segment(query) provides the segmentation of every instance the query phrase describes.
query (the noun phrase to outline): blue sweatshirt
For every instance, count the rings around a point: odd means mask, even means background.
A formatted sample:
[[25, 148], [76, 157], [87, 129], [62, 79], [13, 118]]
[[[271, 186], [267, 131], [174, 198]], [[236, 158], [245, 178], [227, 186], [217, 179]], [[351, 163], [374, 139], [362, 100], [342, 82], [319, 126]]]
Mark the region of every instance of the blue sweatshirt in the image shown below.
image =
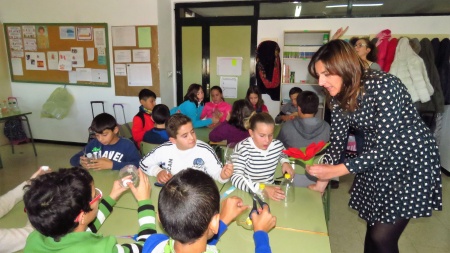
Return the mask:
[[85, 154], [91, 153], [93, 157], [101, 158], [103, 157], [107, 158], [113, 162], [113, 170], [119, 170], [125, 166], [131, 164], [139, 168], [139, 162], [141, 157], [134, 143], [128, 139], [120, 137], [118, 142], [112, 145], [103, 145], [96, 139], [91, 140], [85, 147], [85, 148], [73, 156], [70, 160], [70, 164], [73, 166], [80, 166], [80, 157]]
[[192, 121], [193, 127], [196, 128], [204, 127], [212, 124], [212, 120], [213, 119], [209, 118], [203, 120], [200, 118], [202, 111], [204, 107], [205, 106], [201, 105], [197, 107], [196, 103], [186, 100], [181, 104], [177, 107], [175, 107], [170, 110], [171, 114], [172, 115], [178, 112], [178, 111], [183, 114], [189, 117]]

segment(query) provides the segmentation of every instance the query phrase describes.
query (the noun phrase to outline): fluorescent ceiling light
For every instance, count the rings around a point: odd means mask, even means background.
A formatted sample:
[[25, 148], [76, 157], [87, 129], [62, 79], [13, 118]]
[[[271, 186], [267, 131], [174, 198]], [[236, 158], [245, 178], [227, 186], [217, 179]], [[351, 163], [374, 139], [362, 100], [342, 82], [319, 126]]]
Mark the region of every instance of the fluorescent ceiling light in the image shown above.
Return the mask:
[[[384, 4], [382, 3], [366, 3], [364, 4], [352, 4], [353, 7], [372, 7], [381, 6]], [[346, 7], [349, 5], [345, 4], [337, 4], [335, 5], [327, 5], [326, 8], [337, 8]]]
[[299, 17], [300, 16], [302, 7], [301, 5], [302, 4], [296, 6], [296, 7], [294, 16], [297, 17]]

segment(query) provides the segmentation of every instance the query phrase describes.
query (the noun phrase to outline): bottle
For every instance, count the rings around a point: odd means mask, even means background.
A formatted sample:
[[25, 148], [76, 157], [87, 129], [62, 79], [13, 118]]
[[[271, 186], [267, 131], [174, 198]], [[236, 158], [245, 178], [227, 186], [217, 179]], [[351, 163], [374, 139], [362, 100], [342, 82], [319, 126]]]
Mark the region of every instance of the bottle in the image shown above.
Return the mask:
[[323, 36], [323, 44], [325, 44], [329, 42], [329, 34], [327, 33], [326, 32]]
[[261, 199], [263, 201], [267, 203], [269, 199], [267, 194], [264, 190], [265, 188], [265, 184], [261, 183], [259, 183], [259, 188], [258, 195]]
[[12, 103], [12, 112], [18, 114], [20, 113], [20, 110], [16, 102], [14, 100]]
[[139, 179], [138, 170], [136, 167], [136, 166], [130, 164], [123, 167], [119, 172], [119, 176], [118, 178], [122, 180], [122, 186], [127, 188], [129, 181], [130, 183], [131, 181], [136, 188], [139, 184]]
[[287, 203], [291, 203], [295, 201], [295, 192], [293, 180], [291, 178], [290, 174], [286, 173], [284, 176], [284, 179], [280, 185], [281, 189], [282, 189], [285, 195], [285, 197], [284, 202], [286, 207], [289, 204]]

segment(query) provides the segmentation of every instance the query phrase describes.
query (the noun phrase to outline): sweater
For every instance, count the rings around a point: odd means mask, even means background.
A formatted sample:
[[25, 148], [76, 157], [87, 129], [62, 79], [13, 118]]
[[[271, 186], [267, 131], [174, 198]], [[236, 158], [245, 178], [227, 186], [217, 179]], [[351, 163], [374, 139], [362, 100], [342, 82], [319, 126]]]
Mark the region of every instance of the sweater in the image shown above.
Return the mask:
[[285, 115], [289, 115], [293, 113], [298, 112], [298, 107], [294, 105], [293, 105], [292, 101], [287, 102], [289, 103], [284, 104], [281, 108], [280, 113], [276, 116], [275, 121], [275, 123], [279, 124], [283, 122], [283, 121], [281, 118], [281, 116]]
[[179, 150], [175, 144], [171, 142], [164, 143], [154, 149], [142, 158], [140, 162], [140, 167], [147, 175], [156, 177], [161, 170], [165, 170], [173, 175], [187, 168], [191, 168], [203, 171], [219, 182], [224, 183], [228, 181], [228, 179], [222, 179], [220, 175], [223, 167], [221, 162], [214, 151], [211, 146], [202, 141], [198, 140], [193, 148], [186, 150]]
[[52, 237], [47, 237], [36, 231], [32, 232], [28, 238], [24, 252], [36, 253], [59, 252], [57, 253], [88, 252], [104, 253], [116, 252], [133, 253], [142, 252], [142, 247], [147, 237], [152, 234], [156, 233], [155, 216], [154, 208], [150, 200], [143, 200], [138, 202], [138, 211], [139, 229], [136, 243], [119, 245], [114, 236], [103, 236], [96, 233], [104, 221], [112, 211], [112, 207], [117, 203], [108, 196], [101, 201], [96, 220], [89, 225], [92, 231], [80, 232], [72, 232], [65, 235], [57, 243]]
[[201, 119], [206, 118], [212, 118], [213, 116], [214, 111], [218, 110], [218, 111], [222, 113], [222, 115], [219, 121], [222, 122], [224, 122], [231, 111], [232, 107], [230, 104], [224, 101], [220, 102], [221, 103], [216, 104], [212, 102], [207, 102], [204, 107], [203, 109], [200, 117]]
[[165, 128], [158, 128], [154, 127], [154, 128], [146, 132], [144, 136], [143, 141], [150, 143], [157, 144], [161, 144], [167, 141], [169, 141], [169, 137], [167, 132]]
[[[136, 142], [137, 147], [140, 147], [140, 144], [143, 139], [145, 133], [154, 127], [154, 122], [152, 119], [150, 114], [141, 111], [133, 117], [133, 122], [131, 131], [132, 131], [133, 140]], [[143, 123], [141, 116], [140, 118], [139, 114], [143, 115], [144, 119]]]
[[393, 61], [395, 57], [395, 53], [398, 43], [398, 39], [396, 38], [391, 38], [388, 43], [385, 59], [385, 66], [382, 70], [386, 72], [389, 72]]
[[234, 149], [234, 153], [239, 155], [233, 157], [234, 172], [231, 178], [231, 181], [234, 186], [244, 191], [249, 191], [248, 185], [245, 182], [244, 178], [248, 179], [253, 188], [252, 190], [259, 189], [259, 183], [265, 183], [272, 184], [274, 181], [274, 175], [278, 163], [282, 164], [289, 161], [286, 155], [281, 151], [285, 149], [283, 145], [278, 139], [273, 139], [266, 151], [265, 150], [258, 149], [250, 136], [236, 145]]
[[113, 162], [112, 170], [118, 170], [129, 164], [139, 167], [139, 162], [141, 158], [139, 152], [133, 142], [128, 139], [119, 136], [119, 141], [112, 145], [103, 145], [96, 139], [91, 140], [85, 147], [84, 149], [74, 155], [70, 160], [70, 164], [73, 166], [81, 166], [80, 161], [80, 157], [86, 154], [92, 154], [95, 159], [95, 157], [102, 158], [102, 157], [107, 158]]
[[277, 139], [281, 141], [285, 147], [307, 147], [310, 143], [322, 141], [328, 142], [330, 134], [330, 125], [323, 120], [315, 117], [310, 118], [297, 118], [284, 123], [281, 127], [281, 129]]
[[181, 104], [177, 107], [172, 108], [170, 111], [171, 115], [175, 114], [175, 113], [179, 112], [189, 117], [192, 121], [193, 127], [196, 128], [204, 127], [212, 124], [212, 118], [202, 119], [201, 116], [204, 106], [202, 105], [197, 106], [196, 103], [186, 100]]
[[[25, 245], [28, 236], [33, 230], [33, 228], [28, 220], [26, 224], [23, 228], [0, 228], [0, 253], [16, 252], [23, 249]], [[0, 197], [0, 217], [2, 217], [8, 213], [18, 202], [22, 200], [24, 192], [23, 189], [27, 182], [23, 182], [5, 194]]]
[[209, 140], [213, 142], [218, 142], [226, 140], [228, 144], [231, 143], [237, 143], [250, 136], [247, 130], [243, 130], [236, 127], [230, 124], [226, 121], [221, 123], [216, 127], [209, 133]]

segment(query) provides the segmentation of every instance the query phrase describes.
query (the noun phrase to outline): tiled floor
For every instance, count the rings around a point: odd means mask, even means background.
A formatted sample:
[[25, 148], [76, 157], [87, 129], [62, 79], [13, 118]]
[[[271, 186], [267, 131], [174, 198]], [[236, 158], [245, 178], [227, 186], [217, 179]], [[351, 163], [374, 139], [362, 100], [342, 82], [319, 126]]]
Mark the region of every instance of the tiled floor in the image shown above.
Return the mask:
[[[37, 146], [38, 157], [34, 156], [31, 144], [15, 146], [16, 153], [12, 155], [10, 146], [1, 146], [0, 151], [4, 168], [0, 170], [0, 194], [4, 193], [26, 179], [41, 165], [48, 165], [53, 168], [65, 167], [69, 166], [69, 158], [82, 147], [74, 146], [57, 145], [38, 143]], [[443, 174], [443, 190], [444, 210], [441, 212], [434, 212], [431, 218], [414, 219], [408, 225], [399, 242], [400, 252], [415, 253], [439, 253], [450, 252], [450, 196], [448, 193], [450, 190], [450, 178]], [[333, 253], [342, 253], [347, 252], [352, 253], [363, 252], [363, 247], [366, 225], [357, 215], [357, 213], [349, 208], [347, 204], [349, 199], [348, 190], [354, 177], [350, 176], [344, 176], [341, 180], [339, 189], [333, 189], [331, 197], [331, 218], [329, 224], [329, 228], [331, 247]]]

